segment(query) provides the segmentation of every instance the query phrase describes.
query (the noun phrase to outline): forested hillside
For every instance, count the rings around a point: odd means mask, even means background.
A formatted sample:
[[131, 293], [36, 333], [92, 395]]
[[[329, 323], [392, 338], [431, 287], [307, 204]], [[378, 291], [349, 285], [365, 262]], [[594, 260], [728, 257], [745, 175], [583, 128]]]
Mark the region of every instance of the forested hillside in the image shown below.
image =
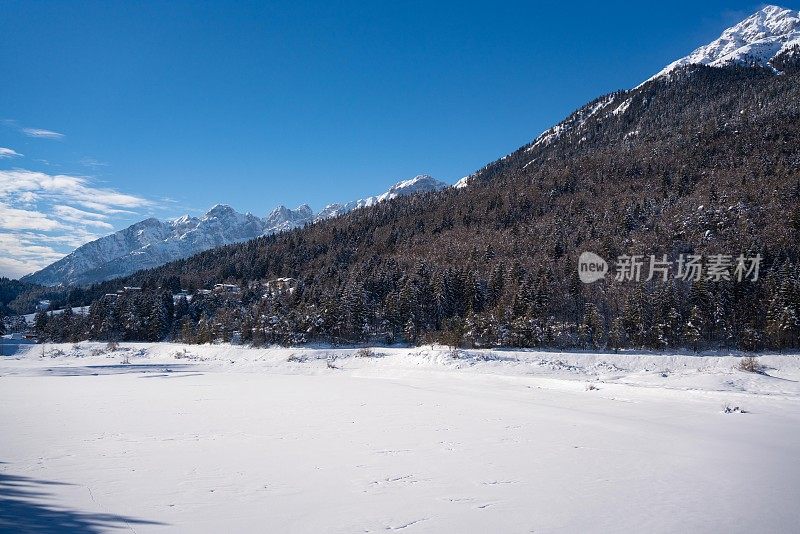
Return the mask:
[[[567, 347], [665, 347], [772, 349], [800, 346], [800, 82], [795, 55], [779, 58], [787, 72], [779, 76], [764, 68], [690, 66], [631, 90], [610, 94], [589, 104], [536, 140], [470, 176], [465, 187], [386, 202], [304, 228], [213, 250], [89, 289], [86, 297], [95, 300], [89, 316], [39, 317], [39, 334], [50, 339], [175, 339], [204, 342], [240, 333], [243, 340], [256, 344], [277, 343], [382, 341], [415, 343], [431, 340], [470, 346]], [[611, 262], [620, 255], [665, 255], [672, 261], [689, 254], [761, 257], [759, 280], [687, 280], [615, 281], [613, 274], [591, 285], [578, 280], [577, 260], [582, 251], [593, 251]], [[181, 289], [192, 292], [224, 282], [242, 286], [242, 294], [195, 295], [191, 302], [171, 297]], [[262, 283], [281, 277], [293, 278], [291, 290], [267, 291]], [[142, 286], [142, 292], [104, 297], [123, 286]]]
[[69, 297], [77, 303], [83, 302], [87, 298], [81, 290], [62, 288], [48, 288], [33, 284], [11, 279], [0, 277], [0, 318], [4, 315], [13, 315], [33, 313], [41, 300], [47, 300], [52, 303], [54, 309], [66, 305]]

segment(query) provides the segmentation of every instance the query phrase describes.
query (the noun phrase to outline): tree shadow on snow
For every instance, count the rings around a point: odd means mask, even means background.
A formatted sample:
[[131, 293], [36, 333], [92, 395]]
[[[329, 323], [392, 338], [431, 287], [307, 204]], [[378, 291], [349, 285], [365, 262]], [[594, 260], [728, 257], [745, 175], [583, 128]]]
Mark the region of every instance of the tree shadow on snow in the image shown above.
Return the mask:
[[0, 473], [0, 533], [56, 533], [60, 534], [95, 533], [106, 532], [113, 529], [132, 529], [137, 525], [165, 525], [158, 522], [106, 513], [87, 512], [65, 508], [52, 503], [53, 496], [48, 489], [57, 486], [69, 486], [70, 484], [2, 473]]
[[191, 364], [169, 364], [110, 364], [100, 365], [49, 367], [43, 370], [43, 374], [47, 376], [91, 376], [125, 374], [168, 373], [186, 373], [194, 371], [197, 365]]

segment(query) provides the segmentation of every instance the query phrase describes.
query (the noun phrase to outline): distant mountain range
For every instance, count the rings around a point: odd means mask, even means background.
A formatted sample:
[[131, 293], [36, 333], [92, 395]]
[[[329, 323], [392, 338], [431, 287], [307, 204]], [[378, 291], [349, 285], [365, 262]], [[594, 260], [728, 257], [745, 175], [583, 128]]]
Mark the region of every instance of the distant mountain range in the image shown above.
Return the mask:
[[86, 285], [127, 275], [142, 269], [156, 267], [177, 259], [185, 258], [209, 249], [303, 226], [397, 197], [439, 190], [449, 186], [427, 175], [420, 175], [396, 184], [383, 194], [340, 204], [330, 204], [315, 215], [310, 207], [304, 204], [294, 209], [278, 206], [264, 218], [249, 213], [243, 214], [226, 205], [216, 205], [200, 218], [186, 215], [174, 220], [147, 219], [114, 233], [83, 245], [70, 254], [39, 271], [23, 277], [22, 281], [50, 286], [61, 285]]

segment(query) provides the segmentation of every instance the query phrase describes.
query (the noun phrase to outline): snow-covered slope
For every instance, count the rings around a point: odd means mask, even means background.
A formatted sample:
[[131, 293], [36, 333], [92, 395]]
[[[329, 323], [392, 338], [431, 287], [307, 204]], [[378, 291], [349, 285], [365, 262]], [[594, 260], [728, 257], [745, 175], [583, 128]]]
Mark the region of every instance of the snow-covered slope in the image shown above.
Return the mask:
[[[56, 285], [76, 280], [84, 273], [93, 269], [107, 262], [127, 255], [134, 251], [165, 240], [171, 236], [171, 231], [169, 223], [153, 218], [148, 218], [115, 233], [85, 244], [72, 253], [47, 267], [31, 275], [24, 277], [25, 281], [47, 285]], [[196, 220], [185, 222], [190, 224]]]
[[565, 120], [542, 133], [527, 149], [529, 151], [540, 145], [547, 145], [558, 139], [566, 132], [579, 128], [585, 124], [587, 120], [613, 103], [620, 93], [612, 93], [593, 101], [576, 111]]
[[89, 284], [127, 275], [142, 269], [152, 268], [177, 259], [185, 258], [209, 249], [299, 227], [324, 219], [340, 215], [357, 208], [370, 206], [382, 201], [406, 195], [439, 190], [448, 185], [426, 175], [421, 175], [396, 184], [383, 194], [343, 204], [328, 205], [315, 217], [311, 208], [306, 203], [293, 210], [280, 205], [264, 218], [248, 213], [244, 215], [225, 205], [217, 205], [200, 217], [185, 215], [177, 219], [165, 221], [150, 218], [110, 235], [83, 245], [70, 254], [47, 267], [23, 278], [28, 282], [49, 285]]
[[371, 206], [385, 200], [389, 200], [394, 198], [426, 192], [437, 191], [446, 188], [448, 184], [436, 180], [428, 175], [419, 175], [411, 179], [399, 182], [393, 186], [383, 194], [353, 201], [343, 204], [330, 204], [326, 206], [317, 215], [315, 219], [317, 221], [341, 215], [354, 209]]
[[719, 38], [706, 45], [700, 47], [690, 54], [668, 65], [653, 78], [663, 76], [682, 66], [697, 64], [719, 67], [733, 64], [756, 65], [775, 69], [771, 62], [775, 57], [800, 46], [800, 12], [770, 5], [760, 10], [734, 26], [725, 30]]

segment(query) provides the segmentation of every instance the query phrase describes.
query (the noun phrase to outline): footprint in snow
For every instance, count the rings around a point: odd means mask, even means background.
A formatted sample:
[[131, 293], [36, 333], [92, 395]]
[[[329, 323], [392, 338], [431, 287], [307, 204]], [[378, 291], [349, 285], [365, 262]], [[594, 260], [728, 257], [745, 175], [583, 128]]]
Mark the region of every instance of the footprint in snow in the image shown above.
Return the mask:
[[397, 525], [398, 526], [387, 525], [387, 530], [393, 530], [391, 531], [401, 530], [405, 529], [414, 525], [428, 520], [428, 518], [421, 518], [416, 520], [415, 520]]

